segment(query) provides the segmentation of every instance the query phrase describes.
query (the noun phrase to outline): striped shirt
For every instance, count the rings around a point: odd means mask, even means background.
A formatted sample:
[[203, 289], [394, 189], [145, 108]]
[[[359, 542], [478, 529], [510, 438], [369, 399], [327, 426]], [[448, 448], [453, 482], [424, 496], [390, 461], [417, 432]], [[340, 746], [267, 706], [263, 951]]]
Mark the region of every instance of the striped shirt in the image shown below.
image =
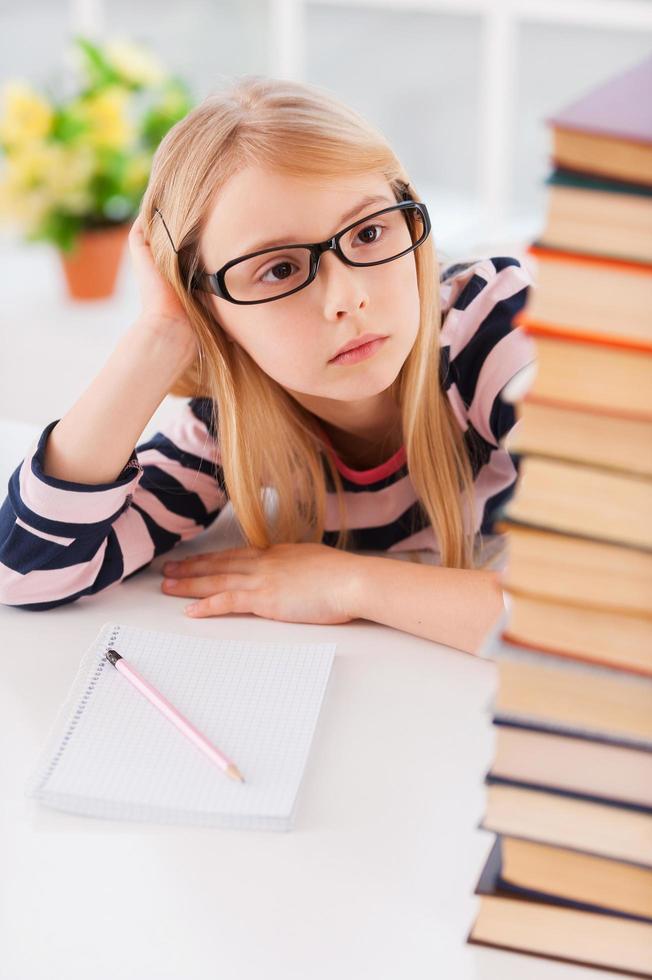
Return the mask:
[[[0, 603], [39, 611], [84, 598], [118, 584], [182, 541], [193, 539], [214, 522], [228, 501], [208, 398], [195, 398], [185, 402], [176, 416], [146, 441], [139, 444], [115, 482], [95, 485], [81, 484], [47, 476], [42, 469], [48, 435], [59, 420], [49, 423], [11, 476], [0, 514]], [[534, 342], [512, 319], [525, 304], [531, 277], [515, 257], [494, 257], [456, 264], [440, 270], [442, 311], [440, 381], [462, 431], [473, 469], [476, 538], [490, 533], [499, 510], [513, 494], [518, 480], [518, 457], [509, 453], [502, 443], [517, 420], [513, 402], [502, 397], [504, 386], [536, 361]], [[351, 550], [393, 553], [427, 551], [437, 564], [439, 552], [436, 536], [416, 497], [403, 447], [382, 464], [368, 470], [353, 470], [336, 456], [335, 462], [343, 481]], [[330, 474], [323, 466], [328, 493], [323, 544], [334, 545], [339, 527], [339, 512]]]

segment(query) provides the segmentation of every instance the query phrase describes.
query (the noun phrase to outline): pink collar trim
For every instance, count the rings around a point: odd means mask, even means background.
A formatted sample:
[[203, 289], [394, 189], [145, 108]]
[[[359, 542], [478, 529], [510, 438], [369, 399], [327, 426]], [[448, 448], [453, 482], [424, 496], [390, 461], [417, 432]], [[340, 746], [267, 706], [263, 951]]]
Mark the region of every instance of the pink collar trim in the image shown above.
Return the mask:
[[377, 466], [369, 469], [357, 470], [346, 465], [339, 457], [334, 450], [330, 439], [320, 427], [321, 436], [330, 449], [337, 470], [351, 482], [361, 485], [368, 485], [379, 481], [398, 471], [406, 463], [406, 453], [405, 446], [401, 446], [388, 460]]

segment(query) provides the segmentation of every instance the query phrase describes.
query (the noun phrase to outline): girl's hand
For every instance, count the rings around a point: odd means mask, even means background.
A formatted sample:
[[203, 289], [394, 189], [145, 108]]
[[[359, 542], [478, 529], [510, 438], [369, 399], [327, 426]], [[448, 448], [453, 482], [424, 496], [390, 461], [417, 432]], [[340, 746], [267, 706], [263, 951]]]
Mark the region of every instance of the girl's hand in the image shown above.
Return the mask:
[[267, 549], [237, 548], [189, 557], [178, 562], [167, 562], [163, 567], [164, 575], [174, 575], [176, 583], [163, 582], [162, 589], [166, 594], [198, 598], [199, 602], [184, 609], [189, 615], [199, 617], [221, 615], [227, 613], [250, 613], [270, 619], [313, 624], [334, 624], [347, 622], [357, 617], [357, 596], [364, 557], [320, 544], [298, 543], [274, 545]]
[[141, 215], [139, 214], [131, 228], [128, 239], [131, 258], [140, 291], [142, 306], [140, 321], [159, 335], [163, 332], [168, 337], [188, 352], [189, 359], [196, 354], [196, 338], [186, 313], [173, 288], [161, 275], [155, 264], [149, 244], [145, 238]]

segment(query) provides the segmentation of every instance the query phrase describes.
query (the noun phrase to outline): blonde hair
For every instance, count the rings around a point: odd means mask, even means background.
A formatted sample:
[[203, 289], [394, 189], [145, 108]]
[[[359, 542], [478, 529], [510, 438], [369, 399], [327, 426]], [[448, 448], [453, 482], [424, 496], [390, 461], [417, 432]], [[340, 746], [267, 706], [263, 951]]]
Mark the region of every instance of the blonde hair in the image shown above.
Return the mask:
[[[225, 90], [213, 93], [168, 131], [155, 153], [150, 179], [140, 208], [156, 267], [178, 294], [198, 339], [199, 358], [171, 389], [173, 395], [211, 398], [226, 490], [245, 538], [253, 546], [264, 548], [275, 542], [320, 541], [324, 532], [327, 485], [322, 460], [327, 464], [339, 505], [340, 529], [335, 547], [345, 548], [349, 539], [342, 483], [329, 447], [324, 443], [315, 417], [297, 402], [221, 329], [206, 294], [189, 289], [194, 275], [200, 270], [199, 242], [211, 207], [228, 178], [247, 166], [261, 166], [290, 176], [332, 178], [382, 172], [399, 201], [409, 178], [384, 137], [354, 111], [314, 85], [256, 75], [239, 76]], [[420, 302], [420, 323], [415, 343], [390, 389], [400, 412], [409, 474], [422, 509], [437, 536], [443, 566], [472, 568], [473, 544], [473, 478], [464, 439], [440, 380], [440, 320], [439, 271], [431, 235], [414, 254]], [[265, 507], [264, 488], [271, 486], [278, 492], [277, 510], [272, 527]], [[174, 252], [156, 208], [162, 212], [178, 253]]]

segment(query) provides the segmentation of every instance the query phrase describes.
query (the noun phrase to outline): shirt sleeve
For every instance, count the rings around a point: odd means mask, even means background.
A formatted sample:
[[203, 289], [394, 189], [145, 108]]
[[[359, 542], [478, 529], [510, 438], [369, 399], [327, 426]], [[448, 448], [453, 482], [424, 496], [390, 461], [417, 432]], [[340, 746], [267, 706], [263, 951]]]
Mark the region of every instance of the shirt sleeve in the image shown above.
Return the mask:
[[191, 539], [207, 528], [218, 516], [228, 500], [217, 445], [210, 428], [209, 399], [192, 399], [150, 439], [138, 445], [115, 482], [89, 485], [58, 479], [44, 474], [43, 463], [47, 438], [59, 419], [47, 425], [9, 481], [7, 495], [0, 510], [0, 603], [32, 610], [46, 610], [105, 590], [150, 564], [155, 557], [172, 549], [178, 542]]
[[528, 271], [515, 257], [493, 257], [456, 267], [459, 271], [446, 278], [445, 290], [449, 300], [449, 306], [442, 324], [442, 345], [448, 346], [448, 367], [451, 383], [455, 386], [453, 402], [458, 414], [477, 431], [487, 443], [495, 447], [501, 445], [518, 420], [514, 403], [525, 395], [536, 375], [536, 349], [534, 341], [514, 320], [527, 303], [529, 289], [534, 284]]

